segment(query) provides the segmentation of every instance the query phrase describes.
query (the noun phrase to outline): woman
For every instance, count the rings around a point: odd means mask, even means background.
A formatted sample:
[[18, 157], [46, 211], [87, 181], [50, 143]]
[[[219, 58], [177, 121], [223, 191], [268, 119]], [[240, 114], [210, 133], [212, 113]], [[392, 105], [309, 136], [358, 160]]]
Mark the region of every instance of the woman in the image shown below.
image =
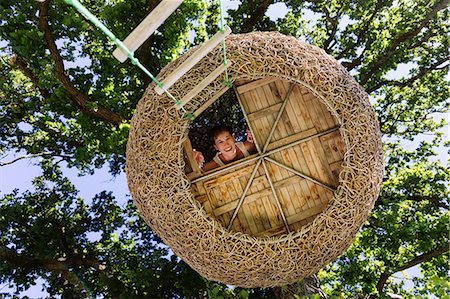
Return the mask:
[[247, 139], [242, 142], [236, 142], [231, 128], [223, 125], [219, 125], [210, 130], [209, 136], [214, 148], [218, 151], [212, 161], [210, 161], [204, 164], [204, 158], [202, 153], [194, 149], [193, 154], [194, 159], [198, 162], [203, 171], [207, 171], [230, 163], [243, 158], [249, 156], [255, 152], [255, 146], [252, 134], [248, 128], [246, 132]]

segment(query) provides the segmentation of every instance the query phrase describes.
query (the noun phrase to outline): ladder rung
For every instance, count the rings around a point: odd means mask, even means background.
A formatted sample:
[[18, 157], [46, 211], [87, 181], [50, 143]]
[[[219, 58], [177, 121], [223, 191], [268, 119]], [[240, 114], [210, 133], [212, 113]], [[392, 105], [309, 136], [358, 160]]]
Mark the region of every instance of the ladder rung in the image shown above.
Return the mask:
[[[181, 99], [180, 105], [175, 105], [176, 109], [180, 109], [193, 98], [207, 86], [213, 81], [222, 73], [225, 71], [225, 65], [223, 64], [218, 67], [205, 78], [197, 85], [187, 94]], [[227, 61], [227, 67], [231, 65], [233, 61]]]
[[[150, 14], [129, 34], [123, 42], [126, 47], [132, 52], [138, 49], [154, 32], [175, 10], [184, 0], [163, 0], [156, 8], [152, 10]], [[126, 52], [120, 48], [116, 48], [113, 53], [114, 57], [121, 62], [126, 61], [128, 57]]]
[[[165, 79], [162, 83], [166, 90], [170, 88], [173, 84], [187, 72], [198, 62], [212, 50], [215, 46], [221, 42], [221, 40], [231, 33], [231, 29], [226, 25], [223, 33], [219, 31], [219, 32], [215, 34], [212, 38], [207, 41], [190, 57], [184, 62]], [[160, 96], [164, 92], [163, 89], [158, 86], [154, 89]]]

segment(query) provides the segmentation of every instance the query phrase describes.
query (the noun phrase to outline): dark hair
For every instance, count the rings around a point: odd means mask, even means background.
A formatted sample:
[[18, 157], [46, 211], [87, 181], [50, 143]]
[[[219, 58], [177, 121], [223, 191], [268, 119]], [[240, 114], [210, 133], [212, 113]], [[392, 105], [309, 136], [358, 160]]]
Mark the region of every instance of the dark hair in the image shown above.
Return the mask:
[[218, 125], [210, 129], [210, 130], [208, 134], [210, 140], [213, 145], [215, 142], [216, 137], [221, 133], [223, 132], [227, 132], [231, 134], [232, 136], [233, 132], [233, 131], [231, 127], [226, 125]]

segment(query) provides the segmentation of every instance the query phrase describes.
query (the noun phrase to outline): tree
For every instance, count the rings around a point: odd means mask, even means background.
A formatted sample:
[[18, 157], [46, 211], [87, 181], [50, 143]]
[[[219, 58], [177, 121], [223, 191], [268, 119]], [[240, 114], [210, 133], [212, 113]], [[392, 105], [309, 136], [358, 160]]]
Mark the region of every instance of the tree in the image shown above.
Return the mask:
[[[107, 163], [113, 176], [124, 171], [125, 147], [130, 121], [139, 98], [150, 81], [144, 74], [129, 62], [120, 65], [111, 55], [115, 46], [82, 17], [66, 6], [63, 1], [5, 0], [0, 5], [0, 38], [1, 42], [0, 77], [0, 150], [3, 154], [17, 152], [24, 155], [10, 161], [4, 158], [0, 165], [6, 165], [23, 158], [40, 158], [43, 175], [35, 179], [35, 190], [3, 195], [1, 206], [0, 277], [2, 283], [11, 282], [20, 291], [30, 286], [37, 277], [45, 279], [48, 293], [68, 297], [102, 294], [106, 297], [205, 296], [272, 296], [271, 290], [232, 290], [222, 285], [205, 281], [175, 257], [170, 257], [158, 238], [137, 217], [133, 205], [118, 206], [112, 194], [105, 192], [97, 195], [90, 206], [78, 198], [76, 188], [62, 175], [59, 165], [77, 168], [81, 174], [89, 175]], [[406, 298], [417, 296], [443, 296], [449, 287], [445, 282], [448, 265], [448, 230], [449, 170], [435, 155], [446, 146], [440, 131], [446, 123], [438, 118], [449, 109], [448, 62], [449, 58], [448, 21], [448, 0], [423, 1], [349, 0], [273, 1], [253, 0], [242, 2], [237, 9], [228, 11], [227, 22], [235, 33], [256, 30], [275, 30], [301, 38], [320, 47], [340, 61], [370, 95], [379, 118], [386, 149], [386, 171], [382, 191], [372, 214], [350, 249], [336, 261], [318, 273], [324, 289], [329, 295], [387, 297], [389, 293], [401, 294]], [[218, 1], [186, 1], [135, 54], [153, 74], [193, 45], [188, 36], [190, 31], [196, 33], [193, 43], [199, 43], [216, 32], [219, 15]], [[83, 1], [121, 40], [157, 5], [158, 1]], [[423, 277], [414, 279], [414, 291], [404, 290], [403, 283], [392, 279], [393, 274], [420, 265]], [[272, 4], [284, 4], [289, 12], [273, 21], [268, 14]], [[394, 75], [401, 67], [409, 70], [402, 76]], [[413, 149], [404, 147], [408, 141], [415, 141]], [[97, 240], [87, 237], [93, 233], [99, 236]]]

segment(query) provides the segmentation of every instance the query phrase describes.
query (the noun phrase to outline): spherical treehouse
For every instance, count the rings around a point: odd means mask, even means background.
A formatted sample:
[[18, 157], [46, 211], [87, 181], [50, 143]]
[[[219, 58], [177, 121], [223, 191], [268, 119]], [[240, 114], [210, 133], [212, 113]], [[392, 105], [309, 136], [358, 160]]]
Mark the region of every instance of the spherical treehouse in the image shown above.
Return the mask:
[[[383, 169], [382, 147], [378, 123], [366, 93], [339, 63], [320, 49], [279, 33], [255, 33], [232, 35], [226, 38], [227, 58], [231, 62], [227, 70], [256, 143], [257, 153], [243, 159], [204, 173], [200, 171], [191, 154], [192, 149], [188, 137], [189, 121], [166, 95], [158, 95], [154, 90], [155, 84], [150, 85], [140, 102], [133, 118], [127, 149], [127, 174], [130, 191], [144, 219], [173, 251], [194, 269], [206, 278], [241, 287], [270, 287], [288, 284], [315, 273], [325, 265], [336, 258], [349, 246], [371, 210], [379, 192]], [[182, 99], [210, 73], [223, 63], [223, 54], [220, 47], [216, 47], [170, 88], [171, 95]], [[223, 84], [223, 77], [219, 76], [191, 100], [185, 103], [184, 108], [196, 117], [214, 102], [229, 88]], [[159, 75], [161, 81], [199, 49], [195, 48], [167, 66]]]

